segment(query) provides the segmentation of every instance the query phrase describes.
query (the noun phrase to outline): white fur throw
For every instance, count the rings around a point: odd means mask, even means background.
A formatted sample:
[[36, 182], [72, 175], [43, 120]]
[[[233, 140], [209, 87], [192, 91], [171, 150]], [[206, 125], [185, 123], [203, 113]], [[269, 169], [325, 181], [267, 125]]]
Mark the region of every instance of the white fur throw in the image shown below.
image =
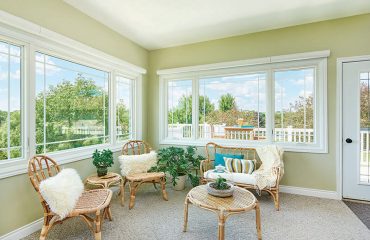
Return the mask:
[[118, 157], [118, 159], [120, 163], [121, 170], [121, 174], [124, 176], [135, 173], [143, 173], [147, 172], [150, 168], [156, 164], [157, 157], [157, 153], [155, 151], [151, 151], [150, 153], [138, 155], [122, 155]]
[[78, 200], [82, 194], [84, 190], [84, 186], [79, 175], [76, 170], [72, 169], [64, 169], [57, 174], [57, 175], [44, 180], [39, 184], [40, 192], [42, 196], [48, 204], [50, 208], [55, 214], [59, 215], [61, 219], [65, 218], [74, 208]]

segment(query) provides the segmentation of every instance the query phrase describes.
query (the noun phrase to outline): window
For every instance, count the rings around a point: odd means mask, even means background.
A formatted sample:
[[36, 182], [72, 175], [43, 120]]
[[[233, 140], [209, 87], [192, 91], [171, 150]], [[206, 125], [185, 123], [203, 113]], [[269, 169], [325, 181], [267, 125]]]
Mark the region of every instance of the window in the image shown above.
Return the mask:
[[116, 81], [116, 122], [116, 137], [118, 142], [124, 141], [129, 139], [133, 137], [133, 118], [132, 120], [133, 114], [133, 80], [121, 76], [117, 76]]
[[23, 112], [21, 107], [22, 99], [21, 89], [22, 87], [22, 70], [23, 66], [22, 57], [22, 47], [6, 42], [0, 42], [0, 160], [14, 159], [23, 157], [22, 134], [23, 134], [22, 127], [22, 118]]
[[260, 146], [264, 144], [279, 144], [289, 151], [314, 152], [327, 152], [326, 111], [326, 58], [328, 53], [319, 53], [316, 59], [311, 52], [307, 54], [308, 60], [303, 55], [291, 56], [282, 56], [267, 58], [265, 63], [261, 63], [262, 59], [257, 59], [255, 65], [251, 64], [252, 60], [248, 60], [244, 67], [241, 62], [197, 66], [175, 69], [168, 69], [159, 71], [162, 86], [167, 94], [162, 99], [162, 104], [167, 105], [161, 109], [166, 118], [162, 118], [167, 126], [163, 129], [161, 144], [194, 144], [202, 146], [209, 141], [227, 145], [237, 145]]
[[41, 53], [36, 53], [36, 153], [39, 154], [100, 144], [108, 142], [109, 138], [108, 124], [109, 106], [109, 101], [108, 86], [109, 74], [103, 71]]
[[219, 77], [201, 78], [199, 82], [199, 138], [209, 139], [214, 138], [242, 140], [265, 140], [266, 118], [266, 73], [249, 74]]
[[274, 141], [284, 142], [305, 143], [311, 144], [315, 143], [314, 118], [315, 107], [314, 104], [314, 88], [315, 68], [304, 68], [306, 69], [283, 70], [275, 71], [274, 74], [275, 98], [275, 112]]
[[175, 81], [168, 81], [168, 90], [167, 94], [168, 98], [168, 120], [167, 137], [170, 139], [177, 139], [175, 140], [183, 139], [187, 139], [192, 138], [192, 80], [179, 80]]
[[[131, 139], [141, 138], [142, 122], [141, 116], [142, 76], [146, 70], [117, 58], [51, 31], [43, 29], [34, 34], [34, 29], [40, 29], [40, 26], [18, 18], [14, 21], [13, 16], [4, 15], [0, 29], [4, 35], [0, 35], [0, 178], [12, 176], [26, 172], [27, 160], [36, 154], [46, 154], [62, 164], [89, 158], [95, 149], [109, 149], [113, 151], [119, 151], [122, 147], [122, 142]], [[11, 21], [12, 26], [8, 25]]]

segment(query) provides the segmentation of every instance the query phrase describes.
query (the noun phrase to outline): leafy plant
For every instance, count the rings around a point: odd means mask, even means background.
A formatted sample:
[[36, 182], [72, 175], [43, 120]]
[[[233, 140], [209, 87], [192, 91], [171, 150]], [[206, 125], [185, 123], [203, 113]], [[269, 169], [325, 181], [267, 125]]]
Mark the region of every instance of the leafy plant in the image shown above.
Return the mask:
[[183, 148], [175, 147], [171, 147], [160, 149], [158, 152], [158, 156], [157, 165], [150, 170], [153, 171], [159, 171], [166, 172], [172, 176], [172, 182], [173, 186], [176, 186], [179, 176], [188, 176], [191, 181], [193, 186], [199, 185], [199, 178], [197, 174], [193, 174], [193, 169], [199, 169], [200, 161], [204, 159], [203, 157], [195, 154], [196, 148], [193, 146], [188, 146], [185, 151]]
[[98, 151], [97, 148], [93, 154], [93, 164], [98, 168], [104, 168], [111, 167], [113, 164], [113, 154], [111, 150], [107, 149], [105, 149], [101, 151]]
[[210, 184], [211, 186], [212, 187], [218, 190], [225, 190], [230, 188], [230, 184], [229, 186], [226, 182], [226, 179], [221, 177], [222, 176], [218, 176], [218, 177], [215, 182]]

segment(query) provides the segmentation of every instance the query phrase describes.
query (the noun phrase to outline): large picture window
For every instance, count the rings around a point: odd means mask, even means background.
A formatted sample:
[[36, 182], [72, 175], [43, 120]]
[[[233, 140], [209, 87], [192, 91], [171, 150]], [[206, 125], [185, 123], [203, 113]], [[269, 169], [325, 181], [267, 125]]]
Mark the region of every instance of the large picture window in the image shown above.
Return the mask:
[[234, 145], [260, 146], [266, 144], [280, 144], [285, 150], [309, 152], [327, 152], [326, 111], [326, 58], [312, 58], [308, 60], [296, 60], [286, 61], [289, 57], [283, 57], [281, 62], [252, 65], [248, 62], [247, 66], [233, 66], [218, 68], [211, 65], [209, 70], [207, 65], [188, 67], [189, 71], [181, 67], [178, 74], [176, 69], [167, 69], [159, 72], [163, 88], [167, 95], [162, 101], [167, 112], [161, 113], [167, 116], [167, 123], [166, 133], [162, 133], [161, 144], [197, 144], [201, 146], [210, 140], [219, 144]]
[[23, 153], [22, 138], [22, 116], [23, 112], [21, 107], [22, 97], [21, 93], [22, 79], [22, 47], [5, 42], [0, 42], [0, 160], [21, 158]]
[[57, 151], [107, 143], [109, 139], [108, 123], [109, 109], [109, 98], [108, 89], [109, 73], [42, 53], [36, 53], [36, 153], [48, 153]]

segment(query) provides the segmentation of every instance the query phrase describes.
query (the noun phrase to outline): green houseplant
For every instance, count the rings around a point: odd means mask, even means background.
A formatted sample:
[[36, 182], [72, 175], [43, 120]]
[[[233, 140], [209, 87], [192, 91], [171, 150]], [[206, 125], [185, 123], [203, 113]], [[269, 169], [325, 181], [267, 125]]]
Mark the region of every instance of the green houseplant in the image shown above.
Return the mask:
[[221, 177], [219, 175], [215, 182], [211, 182], [207, 184], [207, 190], [210, 195], [218, 197], [229, 197], [233, 195], [234, 190], [234, 186], [230, 183], [228, 183], [226, 179]]
[[111, 150], [107, 149], [100, 151], [96, 149], [92, 156], [94, 165], [97, 169], [97, 174], [99, 177], [104, 176], [107, 174], [108, 170], [107, 168], [112, 166], [113, 164], [113, 154]]
[[196, 173], [193, 173], [195, 169], [199, 169], [200, 161], [204, 159], [201, 155], [196, 155], [196, 148], [193, 146], [189, 146], [185, 149], [177, 147], [171, 147], [160, 149], [158, 152], [158, 156], [157, 165], [152, 170], [156, 171], [160, 171], [168, 173], [172, 178], [172, 183], [175, 190], [184, 190], [185, 186], [186, 177], [189, 177], [193, 186], [199, 185], [199, 178]]

